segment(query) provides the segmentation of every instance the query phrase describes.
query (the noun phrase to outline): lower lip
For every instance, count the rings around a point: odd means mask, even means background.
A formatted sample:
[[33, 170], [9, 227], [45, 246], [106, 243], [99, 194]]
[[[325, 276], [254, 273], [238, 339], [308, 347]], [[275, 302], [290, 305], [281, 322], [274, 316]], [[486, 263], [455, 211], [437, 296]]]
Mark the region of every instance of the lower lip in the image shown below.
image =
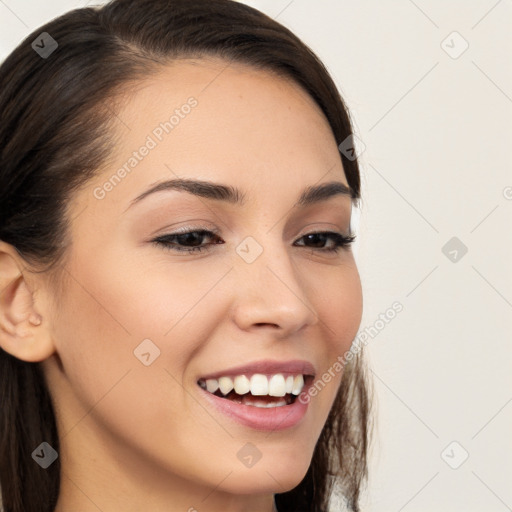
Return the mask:
[[[227, 399], [221, 398], [209, 392], [198, 386], [198, 387], [205, 399], [221, 412], [239, 423], [253, 429], [265, 431], [281, 431], [296, 426], [304, 417], [308, 409], [309, 402], [304, 404], [299, 399], [300, 394], [295, 400], [293, 404], [269, 408], [261, 408], [237, 403]], [[307, 391], [305, 386], [301, 394]]]

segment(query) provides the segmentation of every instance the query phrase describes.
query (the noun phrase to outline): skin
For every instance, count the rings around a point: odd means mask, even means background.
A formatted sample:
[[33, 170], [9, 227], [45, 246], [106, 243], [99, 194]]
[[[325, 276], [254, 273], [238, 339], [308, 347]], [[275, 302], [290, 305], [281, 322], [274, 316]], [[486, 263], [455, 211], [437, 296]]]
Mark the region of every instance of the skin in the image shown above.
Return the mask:
[[[306, 417], [295, 427], [270, 433], [247, 428], [217, 411], [202, 399], [196, 381], [200, 376], [251, 361], [305, 359], [315, 366], [319, 378], [349, 347], [359, 328], [363, 308], [360, 278], [351, 250], [341, 247], [336, 254], [305, 246], [303, 236], [319, 230], [349, 234], [351, 198], [339, 195], [305, 208], [292, 207], [306, 187], [330, 181], [347, 182], [334, 138], [327, 121], [313, 100], [296, 84], [248, 66], [211, 59], [180, 60], [164, 68], [141, 85], [124, 101], [113, 132], [120, 138], [109, 166], [74, 196], [69, 204], [71, 241], [63, 271], [63, 286], [55, 291], [43, 274], [31, 273], [12, 247], [0, 241], [0, 261], [2, 288], [0, 343], [4, 349], [22, 360], [41, 361], [56, 407], [63, 474], [57, 512], [178, 511], [271, 512], [273, 495], [298, 485], [307, 470], [317, 441], [339, 386], [341, 372], [311, 400]], [[235, 186], [245, 193], [246, 204], [242, 207], [174, 190], [153, 194], [128, 209], [130, 201], [158, 181], [179, 177], [209, 180]], [[192, 95], [199, 104], [119, 183], [101, 200], [93, 195], [165, 119]], [[218, 229], [223, 243], [200, 253], [174, 252], [150, 242], [157, 236], [173, 233], [179, 227]], [[255, 238], [264, 252], [249, 265], [234, 249], [247, 236]], [[132, 352], [146, 338], [158, 346], [161, 356], [145, 367]], [[236, 453], [249, 441], [260, 450], [262, 457], [251, 469], [243, 466]]]

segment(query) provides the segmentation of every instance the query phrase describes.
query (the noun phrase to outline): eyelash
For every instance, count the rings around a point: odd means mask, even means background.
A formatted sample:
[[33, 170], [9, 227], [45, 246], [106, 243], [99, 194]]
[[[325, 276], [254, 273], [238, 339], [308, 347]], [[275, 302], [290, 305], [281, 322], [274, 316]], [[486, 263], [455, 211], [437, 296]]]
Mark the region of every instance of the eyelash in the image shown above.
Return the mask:
[[[203, 229], [197, 229], [188, 231], [178, 232], [161, 236], [151, 241], [166, 250], [189, 253], [195, 252], [199, 253], [209, 249], [210, 245], [221, 245], [217, 243], [212, 243], [199, 246], [190, 247], [183, 249], [176, 244], [169, 241], [181, 236], [196, 234], [201, 237], [206, 236], [210, 238], [217, 237], [215, 238], [220, 239], [215, 231]], [[346, 236], [335, 232], [323, 231], [306, 233], [299, 240], [312, 235], [324, 235], [334, 241], [334, 247], [329, 249], [323, 248], [317, 248], [317, 251], [329, 253], [338, 253], [340, 248], [348, 249], [357, 236], [353, 235]]]

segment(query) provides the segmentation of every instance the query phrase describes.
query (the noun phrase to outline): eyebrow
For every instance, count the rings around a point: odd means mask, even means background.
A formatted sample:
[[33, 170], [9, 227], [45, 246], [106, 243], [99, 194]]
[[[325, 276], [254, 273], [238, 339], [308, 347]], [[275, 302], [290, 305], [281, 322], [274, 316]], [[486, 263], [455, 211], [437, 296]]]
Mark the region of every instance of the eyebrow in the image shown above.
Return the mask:
[[[241, 206], [245, 204], [245, 194], [238, 189], [229, 185], [194, 179], [184, 179], [180, 178], [161, 182], [154, 185], [131, 201], [127, 209], [138, 203], [151, 194], [162, 191], [173, 190], [184, 191], [197, 196]], [[354, 199], [356, 196], [352, 188], [341, 182], [333, 181], [318, 185], [310, 186], [305, 189], [294, 206], [303, 207], [326, 200], [332, 197], [340, 195], [344, 196], [348, 196]]]

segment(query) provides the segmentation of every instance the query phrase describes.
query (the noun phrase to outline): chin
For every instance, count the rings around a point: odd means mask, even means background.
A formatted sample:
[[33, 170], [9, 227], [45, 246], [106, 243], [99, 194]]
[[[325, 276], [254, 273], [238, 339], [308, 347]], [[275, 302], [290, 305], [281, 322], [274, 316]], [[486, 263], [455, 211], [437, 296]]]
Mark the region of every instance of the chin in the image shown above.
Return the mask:
[[270, 458], [264, 463], [262, 458], [251, 468], [235, 470], [225, 482], [230, 487], [226, 490], [235, 494], [257, 494], [280, 493], [289, 491], [297, 486], [304, 478], [308, 470], [311, 460], [304, 457], [298, 460], [296, 456], [279, 460], [274, 457]]

